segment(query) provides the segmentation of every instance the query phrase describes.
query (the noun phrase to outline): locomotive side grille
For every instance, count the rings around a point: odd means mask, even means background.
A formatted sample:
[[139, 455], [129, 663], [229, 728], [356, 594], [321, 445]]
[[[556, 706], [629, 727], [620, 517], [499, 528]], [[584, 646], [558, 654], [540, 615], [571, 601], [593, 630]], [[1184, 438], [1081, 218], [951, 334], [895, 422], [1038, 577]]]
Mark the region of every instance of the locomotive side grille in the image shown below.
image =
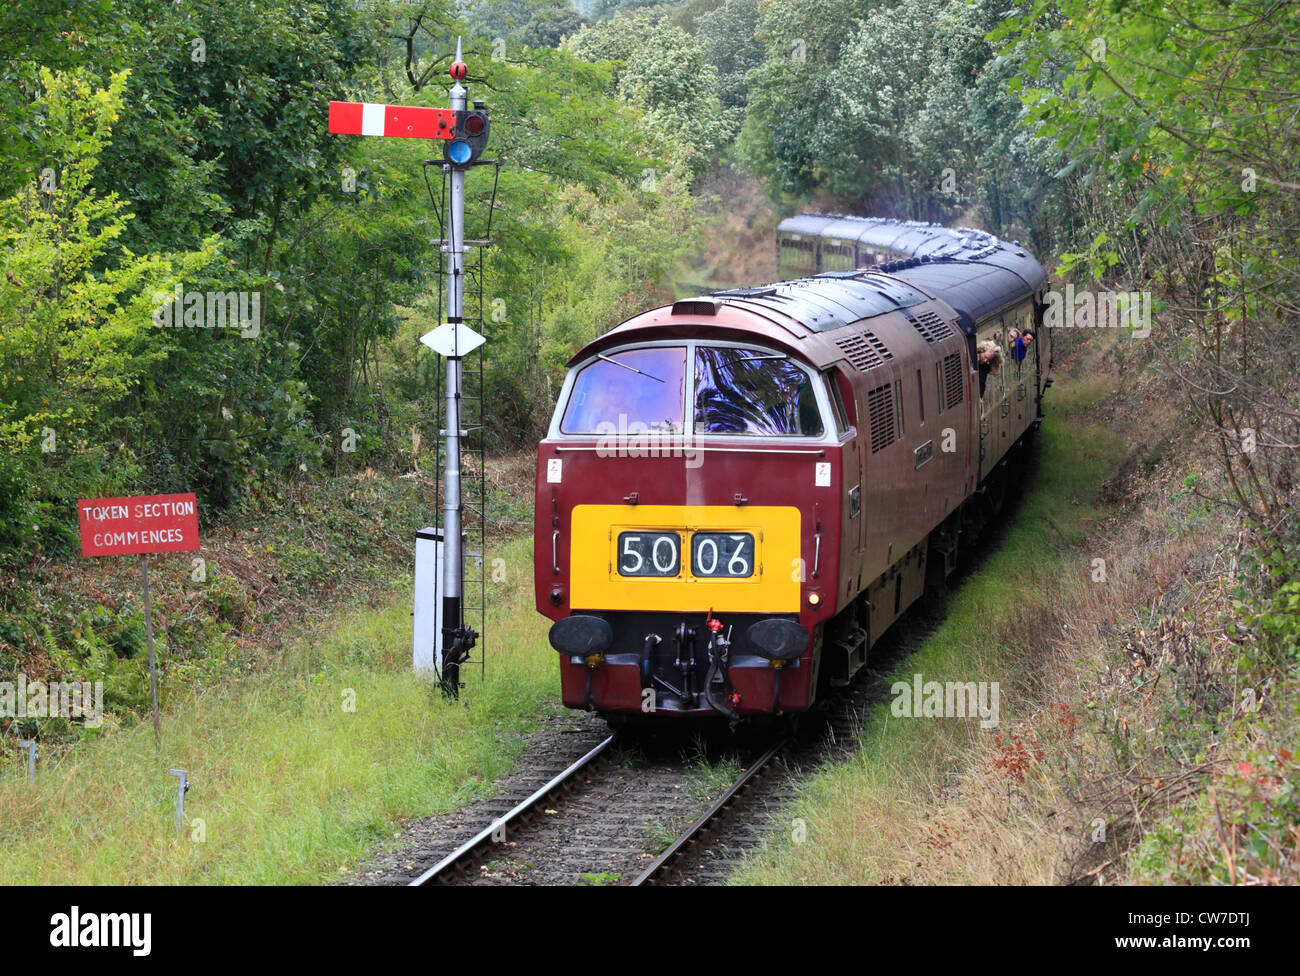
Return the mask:
[[896, 439], [896, 430], [894, 412], [894, 400], [892, 394], [892, 384], [885, 384], [870, 391], [867, 396], [867, 402], [870, 425], [872, 453], [876, 453], [892, 444]]
[[951, 327], [936, 311], [928, 310], [912, 318], [912, 325], [928, 344], [948, 337], [952, 332]]
[[892, 354], [878, 337], [870, 330], [862, 329], [843, 336], [836, 340], [836, 344], [855, 368], [863, 372], [880, 365], [892, 358]]
[[951, 409], [961, 403], [963, 399], [963, 389], [960, 358], [960, 354], [954, 353], [945, 357], [943, 362], [945, 406], [945, 410]]

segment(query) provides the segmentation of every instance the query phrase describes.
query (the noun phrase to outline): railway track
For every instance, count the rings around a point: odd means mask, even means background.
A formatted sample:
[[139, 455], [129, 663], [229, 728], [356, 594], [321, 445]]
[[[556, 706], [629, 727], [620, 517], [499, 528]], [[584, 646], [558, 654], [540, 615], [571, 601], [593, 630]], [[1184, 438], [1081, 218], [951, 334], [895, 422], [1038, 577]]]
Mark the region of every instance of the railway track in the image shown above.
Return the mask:
[[[641, 810], [647, 795], [624, 794], [610, 785], [616, 780], [646, 777], [652, 772], [642, 760], [633, 777], [617, 757], [626, 754], [626, 733], [610, 734], [507, 810], [494, 816], [483, 828], [406, 884], [413, 886], [502, 883], [575, 883], [562, 880], [566, 873], [572, 880], [587, 869], [600, 876], [600, 860], [619, 847], [622, 878], [597, 882], [642, 885], [725, 883], [740, 858], [757, 847], [770, 830], [779, 828], [779, 814], [794, 792], [794, 783], [828, 761], [843, 760], [856, 751], [862, 719], [888, 699], [881, 680], [892, 662], [909, 657], [933, 630], [941, 616], [914, 614], [911, 625], [892, 634], [883, 644], [879, 662], [886, 670], [861, 675], [859, 680], [827, 697], [806, 719], [800, 732], [750, 751], [745, 770], [646, 866], [627, 869], [639, 857], [647, 857], [628, 815]], [[533, 844], [538, 833], [562, 832], [561, 847]], [[520, 877], [501, 870], [500, 864], [524, 861], [529, 869]], [[533, 880], [531, 871], [540, 862], [551, 868], [546, 880]], [[683, 769], [683, 758], [667, 760], [667, 765]], [[517, 845], [530, 849], [521, 857]], [[570, 843], [576, 854], [562, 849]]]
[[[705, 884], [724, 882], [740, 856], [753, 849], [774, 825], [774, 817], [793, 793], [793, 781], [811, 773], [824, 761], [844, 759], [855, 750], [863, 716], [884, 699], [884, 692], [875, 681], [858, 681], [828, 698], [815, 715], [809, 715], [802, 731], [764, 747], [757, 757], [748, 759], [744, 771], [626, 885]], [[590, 834], [595, 820], [613, 820], [613, 814], [639, 802], [636, 796], [595, 803], [595, 810], [580, 810], [618, 774], [608, 775], [608, 768], [624, 743], [618, 733], [609, 735], [412, 880], [409, 886], [481, 884], [499, 857], [509, 857], [516, 842], [536, 828], [545, 829], [558, 822], [560, 809], [567, 806], [571, 835]], [[885, 660], [909, 655], [933, 627], [928, 620], [896, 637]], [[548, 863], [554, 855], [542, 853]]]
[[634, 886], [664, 884], [670, 881], [699, 845], [708, 841], [719, 827], [725, 823], [743, 796], [766, 777], [777, 759], [787, 748], [789, 741], [783, 739], [769, 749], [746, 769], [744, 773], [695, 821], [688, 827], [639, 875], [630, 884]]
[[583, 772], [593, 772], [614, 747], [616, 736], [610, 735], [583, 756], [567, 767], [521, 802], [486, 827], [436, 864], [408, 883], [410, 887], [456, 883], [469, 877], [471, 871], [516, 831], [535, 822], [546, 804], [560, 801], [577, 788]]
[[[490, 823], [407, 884], [414, 886], [449, 884], [515, 883], [572, 884], [585, 872], [607, 879], [592, 883], [641, 885], [725, 883], [737, 864], [780, 824], [781, 811], [794, 794], [795, 783], [828, 761], [842, 761], [856, 752], [863, 719], [889, 699], [886, 676], [920, 647], [945, 617], [943, 602], [928, 602], [909, 614], [909, 623], [890, 632], [875, 651], [872, 666], [850, 685], [826, 697], [804, 720], [802, 730], [748, 755], [746, 770], [645, 867], [632, 866], [646, 855], [634, 819], [641, 813], [666, 825], [685, 812], [680, 802], [646, 814], [644, 805], [680, 787], [671, 780], [636, 794], [612, 784], [656, 776], [666, 766], [684, 769], [682, 758], [637, 763], [634, 775], [627, 766], [625, 734], [610, 734]], [[563, 835], [550, 846], [530, 842], [546, 831]], [[601, 862], [616, 858], [620, 866], [602, 872]], [[519, 875], [498, 866], [524, 862]], [[533, 874], [540, 863], [550, 870]], [[622, 760], [622, 768], [608, 769]]]
[[[453, 885], [473, 882], [480, 866], [487, 864], [508, 841], [555, 812], [554, 808], [590, 786], [617, 750], [618, 735], [610, 735], [531, 794], [417, 877], [408, 882], [409, 886]], [[786, 738], [765, 750], [730, 786], [632, 881], [631, 885], [653, 885], [670, 883], [684, 865], [691, 863], [717, 831], [725, 826], [739, 803], [771, 773], [776, 762], [790, 744]]]

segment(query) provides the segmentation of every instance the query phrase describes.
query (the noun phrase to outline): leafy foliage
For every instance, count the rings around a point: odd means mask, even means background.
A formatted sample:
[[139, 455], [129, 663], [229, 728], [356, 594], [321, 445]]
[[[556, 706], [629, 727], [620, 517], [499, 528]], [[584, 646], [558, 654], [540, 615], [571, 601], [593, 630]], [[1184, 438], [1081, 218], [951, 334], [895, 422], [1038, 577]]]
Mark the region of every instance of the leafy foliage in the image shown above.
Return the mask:
[[1300, 391], [1296, 387], [1300, 333], [1300, 261], [1289, 242], [1300, 213], [1300, 189], [1294, 165], [1300, 142], [1293, 115], [1300, 85], [1293, 65], [1300, 32], [1291, 7], [1262, 0], [1223, 4], [1213, 0], [1194, 0], [1173, 17], [1153, 3], [1039, 2], [999, 27], [995, 37], [1025, 54], [1023, 84], [1016, 83], [1031, 119], [1067, 158], [1057, 175], [1075, 177], [1076, 212], [1087, 217], [1077, 236], [1094, 244], [1066, 261], [1063, 273], [1099, 277], [1099, 268], [1158, 289], [1170, 298], [1170, 324], [1186, 335], [1195, 358], [1175, 366], [1187, 379], [1188, 407], [1205, 428], [1235, 504], [1263, 516], [1276, 517], [1288, 506], [1300, 454]]
[[112, 0], [84, 0], [73, 5], [55, 0], [13, 0], [0, 5], [0, 117], [0, 157], [7, 165], [0, 169], [0, 197], [11, 193], [28, 179], [29, 175], [46, 164], [42, 159], [43, 126], [40, 104], [43, 68], [56, 73], [73, 70], [88, 63], [97, 50], [112, 16]]
[[582, 17], [568, 0], [480, 0], [467, 7], [467, 20], [470, 27], [480, 36], [496, 44], [498, 39], [531, 47], [557, 47], [563, 39], [576, 33], [582, 24]]
[[605, 23], [589, 25], [573, 37], [565, 46], [586, 61], [615, 63], [616, 91], [626, 100], [645, 110], [646, 123], [671, 147], [674, 158], [684, 164], [690, 174], [697, 177], [731, 141], [741, 120], [738, 108], [723, 108], [718, 97], [718, 69], [709, 62], [707, 43], [662, 18], [656, 23], [644, 14], [633, 17], [621, 16]]
[[131, 215], [117, 195], [98, 192], [91, 180], [121, 106], [127, 76], [116, 74], [106, 88], [98, 88], [86, 72], [57, 75], [45, 70], [41, 78], [43, 95], [36, 109], [46, 157], [57, 164], [0, 204], [0, 404], [0, 542], [9, 556], [39, 550], [47, 540], [57, 549], [71, 542], [67, 525], [77, 497], [100, 491], [110, 495], [140, 469], [130, 446], [142, 428], [142, 419], [130, 409], [148, 375], [166, 355], [150, 330], [150, 284], [199, 267], [209, 259], [211, 250], [138, 256], [119, 243]]
[[1024, 57], [1015, 49], [997, 56], [984, 37], [1001, 18], [1003, 6], [988, 0], [951, 0], [938, 4], [914, 0], [884, 6], [846, 0], [811, 7], [782, 0], [762, 5], [758, 33], [767, 48], [766, 60], [747, 74], [748, 108], [737, 154], [753, 169], [771, 178], [775, 190], [797, 196], [829, 192], [847, 211], [937, 220], [977, 211], [991, 231], [1007, 236], [1030, 238], [1043, 249], [1050, 245], [1052, 226], [1063, 218], [1057, 190], [1050, 177], [1056, 168], [1053, 149], [1031, 129], [1018, 125], [1022, 105], [1006, 88]]
[[733, 0], [701, 14], [695, 21], [697, 35], [706, 46], [706, 58], [717, 70], [717, 92], [722, 109], [744, 109], [748, 94], [747, 73], [762, 64], [767, 51], [756, 35], [759, 18], [759, 0]]

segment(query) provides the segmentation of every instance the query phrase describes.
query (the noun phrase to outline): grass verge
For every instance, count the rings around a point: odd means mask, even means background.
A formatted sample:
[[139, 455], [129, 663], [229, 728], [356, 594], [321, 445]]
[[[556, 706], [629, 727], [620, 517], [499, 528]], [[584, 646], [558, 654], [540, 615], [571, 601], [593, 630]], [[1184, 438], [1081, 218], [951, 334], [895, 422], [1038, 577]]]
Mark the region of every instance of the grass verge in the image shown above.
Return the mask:
[[[0, 781], [0, 884], [309, 884], [342, 877], [404, 818], [444, 812], [489, 791], [522, 745], [518, 733], [534, 727], [541, 715], [557, 707], [556, 670], [545, 641], [545, 622], [533, 609], [530, 539], [504, 546], [508, 578], [489, 595], [488, 667], [485, 681], [468, 672], [461, 702], [447, 702], [431, 684], [410, 674], [410, 592], [395, 593], [383, 609], [346, 611], [316, 639], [300, 638], [265, 675], [227, 682], [187, 697], [174, 696], [163, 717], [162, 749], [157, 754], [148, 722], [79, 744], [40, 770], [33, 786], [12, 767]], [[168, 770], [185, 769], [191, 783], [181, 830], [175, 820], [176, 779]]]

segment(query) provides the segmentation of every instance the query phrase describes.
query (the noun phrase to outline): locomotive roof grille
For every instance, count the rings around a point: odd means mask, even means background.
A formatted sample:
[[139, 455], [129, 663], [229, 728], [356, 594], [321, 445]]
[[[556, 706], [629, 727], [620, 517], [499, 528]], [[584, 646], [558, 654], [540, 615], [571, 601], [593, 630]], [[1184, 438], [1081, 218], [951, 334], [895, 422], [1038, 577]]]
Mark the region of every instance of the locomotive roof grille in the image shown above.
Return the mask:
[[717, 312], [718, 301], [708, 298], [696, 298], [677, 301], [672, 306], [671, 315], [694, 315], [715, 316]]
[[912, 325], [925, 341], [930, 344], [948, 337], [952, 334], [952, 330], [948, 322], [933, 310], [927, 310], [916, 316], [910, 312], [906, 313]]
[[749, 298], [776, 294], [776, 288], [772, 286], [761, 286], [763, 287], [743, 288], [739, 288], [715, 292], [710, 294], [716, 298]]

